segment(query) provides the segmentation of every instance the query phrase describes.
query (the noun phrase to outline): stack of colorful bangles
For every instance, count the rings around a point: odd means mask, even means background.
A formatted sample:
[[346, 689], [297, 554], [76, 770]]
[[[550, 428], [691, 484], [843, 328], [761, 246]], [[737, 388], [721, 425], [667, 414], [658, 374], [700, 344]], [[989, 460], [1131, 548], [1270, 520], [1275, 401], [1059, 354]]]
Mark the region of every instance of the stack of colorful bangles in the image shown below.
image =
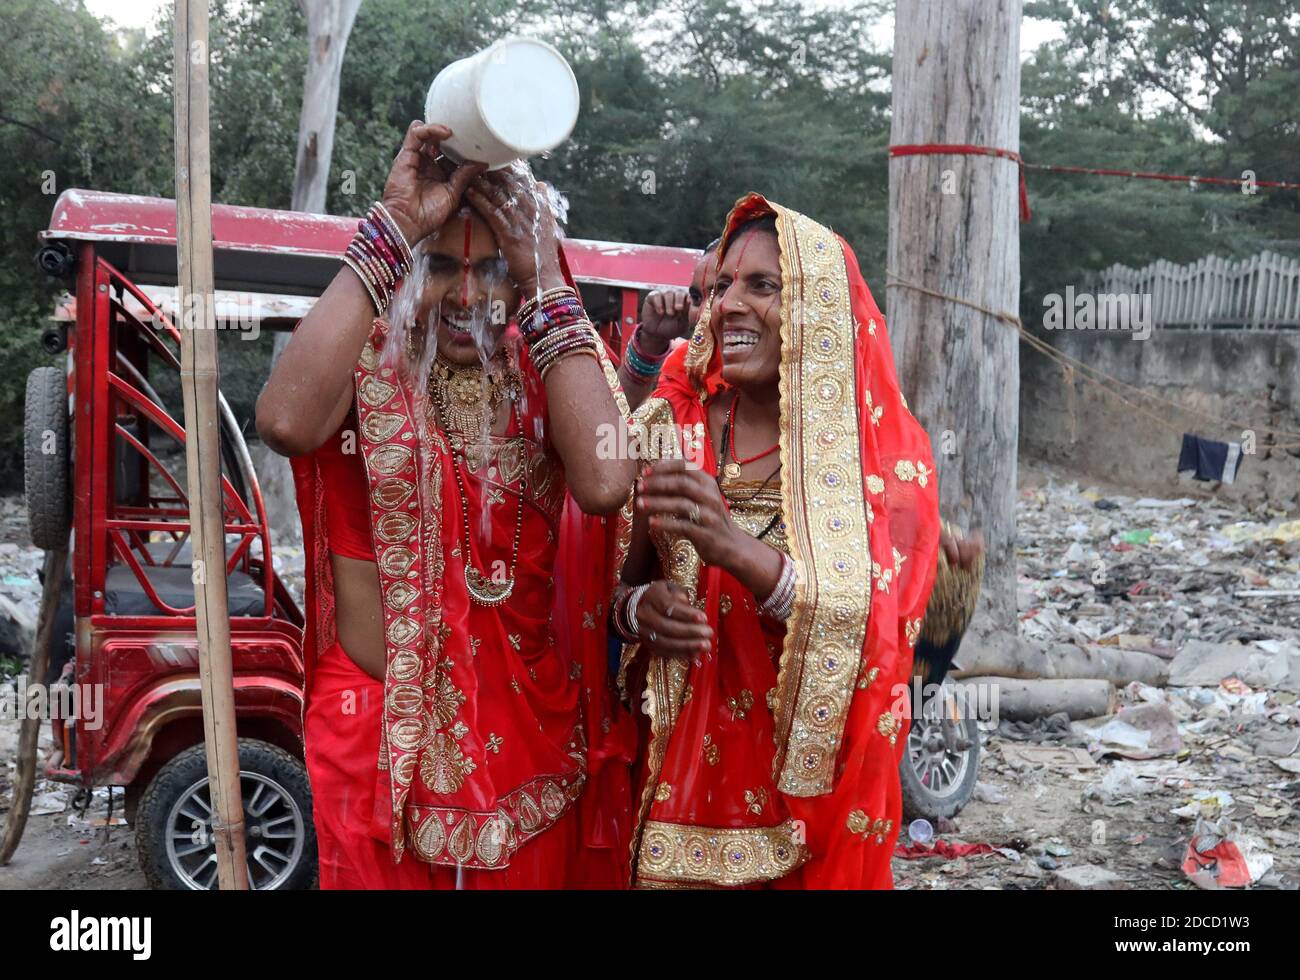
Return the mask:
[[661, 354], [657, 356], [646, 355], [637, 343], [642, 328], [638, 327], [626, 347], [624, 363], [633, 379], [645, 383], [653, 382], [658, 376], [669, 351], [667, 349]]
[[415, 264], [410, 246], [383, 204], [376, 201], [359, 224], [357, 232], [345, 252], [343, 260], [359, 277], [371, 298], [377, 314], [381, 315], [387, 310], [398, 282], [410, 273]]
[[572, 355], [581, 354], [596, 357], [600, 340], [586, 314], [576, 290], [567, 285], [553, 288], [525, 302], [519, 310], [518, 319], [521, 333], [528, 346], [530, 357], [535, 368], [544, 381], [548, 370], [561, 360]]

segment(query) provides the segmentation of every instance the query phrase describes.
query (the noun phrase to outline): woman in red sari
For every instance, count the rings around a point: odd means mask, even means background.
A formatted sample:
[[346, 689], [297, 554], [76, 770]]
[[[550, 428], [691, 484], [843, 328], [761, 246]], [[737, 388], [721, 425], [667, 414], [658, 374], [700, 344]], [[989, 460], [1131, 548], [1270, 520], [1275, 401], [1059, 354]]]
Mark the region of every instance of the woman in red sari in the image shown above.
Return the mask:
[[[365, 240], [295, 332], [258, 403], [258, 430], [271, 447], [292, 457], [307, 554], [305, 743], [323, 888], [549, 888], [621, 884], [628, 836], [627, 775], [632, 733], [608, 686], [603, 625], [611, 571], [583, 552], [605, 532], [601, 521], [581, 513], [617, 510], [633, 478], [632, 464], [595, 458], [600, 427], [621, 424], [626, 412], [613, 368], [587, 323], [558, 248], [554, 221], [527, 173], [506, 171], [484, 177], [480, 166], [445, 167], [436, 154], [446, 127], [412, 124], [370, 226], [372, 250]], [[563, 346], [522, 345], [516, 320], [501, 314], [536, 296], [564, 303]], [[387, 294], [384, 263], [409, 242], [405, 286]], [[546, 327], [540, 315], [519, 318], [536, 331]]]
[[807, 217], [751, 194], [728, 217], [715, 287], [680, 366], [670, 362], [653, 397], [637, 412], [643, 447], [663, 450], [667, 430], [687, 437], [639, 479], [634, 508], [624, 508], [628, 548], [613, 612], [614, 626], [627, 637], [621, 673], [632, 702], [644, 701], [645, 743], [639, 763], [637, 829], [632, 850], [635, 882], [640, 887], [740, 886], [889, 888], [890, 860], [901, 814], [898, 763], [906, 741], [906, 681], [935, 571], [940, 532], [930, 441], [900, 396], [884, 323], [846, 242]]

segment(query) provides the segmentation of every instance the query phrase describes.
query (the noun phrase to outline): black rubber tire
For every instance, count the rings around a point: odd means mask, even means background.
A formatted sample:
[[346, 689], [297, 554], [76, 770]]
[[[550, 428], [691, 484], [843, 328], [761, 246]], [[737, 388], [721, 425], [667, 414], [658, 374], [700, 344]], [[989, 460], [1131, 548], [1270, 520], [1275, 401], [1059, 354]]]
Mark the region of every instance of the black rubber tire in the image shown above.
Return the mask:
[[[134, 828], [140, 866], [151, 888], [158, 890], [185, 890], [191, 887], [173, 870], [166, 851], [167, 820], [171, 810], [183, 793], [207, 776], [206, 747], [201, 742], [179, 753], [159, 770], [141, 797], [135, 815]], [[312, 816], [311, 790], [306, 769], [301, 761], [281, 748], [260, 740], [241, 737], [238, 742], [241, 772], [253, 772], [276, 783], [292, 796], [303, 816], [305, 840], [295, 866], [276, 890], [308, 889], [315, 883], [317, 876], [317, 847]]]
[[978, 778], [978, 766], [980, 750], [980, 735], [977, 718], [967, 716], [963, 721], [964, 736], [972, 743], [966, 751], [968, 759], [967, 769], [961, 782], [953, 793], [937, 796], [921, 783], [911, 763], [906, 747], [899, 768], [904, 819], [908, 823], [920, 817], [933, 823], [941, 818], [955, 817], [971, 798]]
[[[54, 551], [67, 545], [71, 522], [70, 467], [67, 380], [64, 370], [53, 366], [41, 366], [32, 370], [27, 379], [24, 421], [24, 486], [31, 538], [36, 547]], [[49, 445], [46, 433], [53, 433], [53, 452], [44, 452]]]

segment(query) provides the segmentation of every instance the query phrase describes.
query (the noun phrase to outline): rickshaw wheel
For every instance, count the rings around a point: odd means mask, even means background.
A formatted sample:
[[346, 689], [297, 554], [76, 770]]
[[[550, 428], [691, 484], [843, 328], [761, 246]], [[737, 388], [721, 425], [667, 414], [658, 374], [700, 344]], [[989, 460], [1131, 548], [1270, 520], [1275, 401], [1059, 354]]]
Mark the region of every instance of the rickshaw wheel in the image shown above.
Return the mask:
[[[245, 845], [250, 888], [261, 890], [283, 890], [309, 888], [317, 875], [317, 854], [308, 777], [302, 762], [284, 750], [262, 741], [242, 737], [239, 741], [240, 778], [245, 820]], [[161, 768], [144, 792], [136, 812], [135, 831], [140, 865], [151, 887], [162, 890], [200, 890], [217, 888], [217, 871], [212, 809], [209, 791], [205, 746], [201, 743], [183, 751]]]
[[[950, 691], [945, 684], [941, 697], [928, 698], [920, 710], [913, 706], [913, 719], [899, 768], [903, 813], [906, 820], [922, 818], [932, 821], [955, 816], [971, 798], [977, 780], [980, 749], [980, 734], [976, 717], [963, 716]], [[944, 715], [950, 728], [945, 733]], [[950, 744], [948, 739], [965, 744]]]
[[69, 456], [68, 435], [69, 430], [67, 378], [63, 370], [53, 366], [41, 366], [32, 370], [27, 379], [24, 421], [24, 490], [32, 541], [38, 547], [48, 551], [66, 547], [70, 528]]

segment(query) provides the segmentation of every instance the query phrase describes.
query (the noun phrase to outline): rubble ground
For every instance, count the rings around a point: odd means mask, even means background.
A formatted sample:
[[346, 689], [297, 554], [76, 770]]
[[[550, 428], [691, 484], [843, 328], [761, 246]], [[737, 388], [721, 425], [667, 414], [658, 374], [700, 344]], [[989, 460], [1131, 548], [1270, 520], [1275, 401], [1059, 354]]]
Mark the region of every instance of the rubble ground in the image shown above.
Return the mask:
[[[897, 888], [1209, 888], [1238, 886], [1293, 889], [1300, 887], [1300, 835], [1295, 818], [1300, 784], [1300, 519], [1223, 503], [1197, 484], [1184, 484], [1173, 499], [1130, 496], [1118, 488], [1093, 485], [1061, 470], [1033, 463], [1023, 467], [1017, 511], [1018, 606], [1021, 637], [1037, 644], [1063, 643], [1137, 651], [1165, 661], [1164, 684], [1127, 683], [1118, 692], [1118, 711], [1101, 719], [1071, 721], [1062, 715], [1025, 722], [982, 723], [982, 752], [975, 796], [952, 822], [941, 821], [936, 838], [953, 846], [993, 844], [992, 853], [893, 861]], [[1088, 755], [1072, 760], [1061, 748], [1084, 749]]]
[[[1072, 721], [1061, 714], [1029, 721], [991, 720], [981, 723], [982, 746], [976, 795], [952, 821], [939, 821], [933, 846], [949, 855], [893, 860], [896, 888], [1300, 888], [1300, 835], [1295, 818], [1300, 783], [1300, 519], [1225, 503], [1191, 484], [1169, 499], [1138, 497], [1036, 463], [1022, 461], [1017, 545], [1020, 633], [1029, 642], [1134, 651], [1161, 660], [1161, 684], [1130, 682], [1119, 689], [1115, 714]], [[0, 869], [0, 888], [143, 888], [130, 828], [120, 825], [121, 792], [113, 797], [114, 826], [106, 826], [108, 790], [78, 800], [76, 787], [40, 780], [26, 834], [11, 866]], [[28, 543], [22, 503], [0, 497], [0, 630], [0, 677], [21, 669], [10, 635], [29, 643], [39, 597], [40, 553]], [[19, 723], [0, 719], [0, 812], [7, 811]], [[302, 549], [276, 547], [276, 566], [297, 599], [302, 589]]]

